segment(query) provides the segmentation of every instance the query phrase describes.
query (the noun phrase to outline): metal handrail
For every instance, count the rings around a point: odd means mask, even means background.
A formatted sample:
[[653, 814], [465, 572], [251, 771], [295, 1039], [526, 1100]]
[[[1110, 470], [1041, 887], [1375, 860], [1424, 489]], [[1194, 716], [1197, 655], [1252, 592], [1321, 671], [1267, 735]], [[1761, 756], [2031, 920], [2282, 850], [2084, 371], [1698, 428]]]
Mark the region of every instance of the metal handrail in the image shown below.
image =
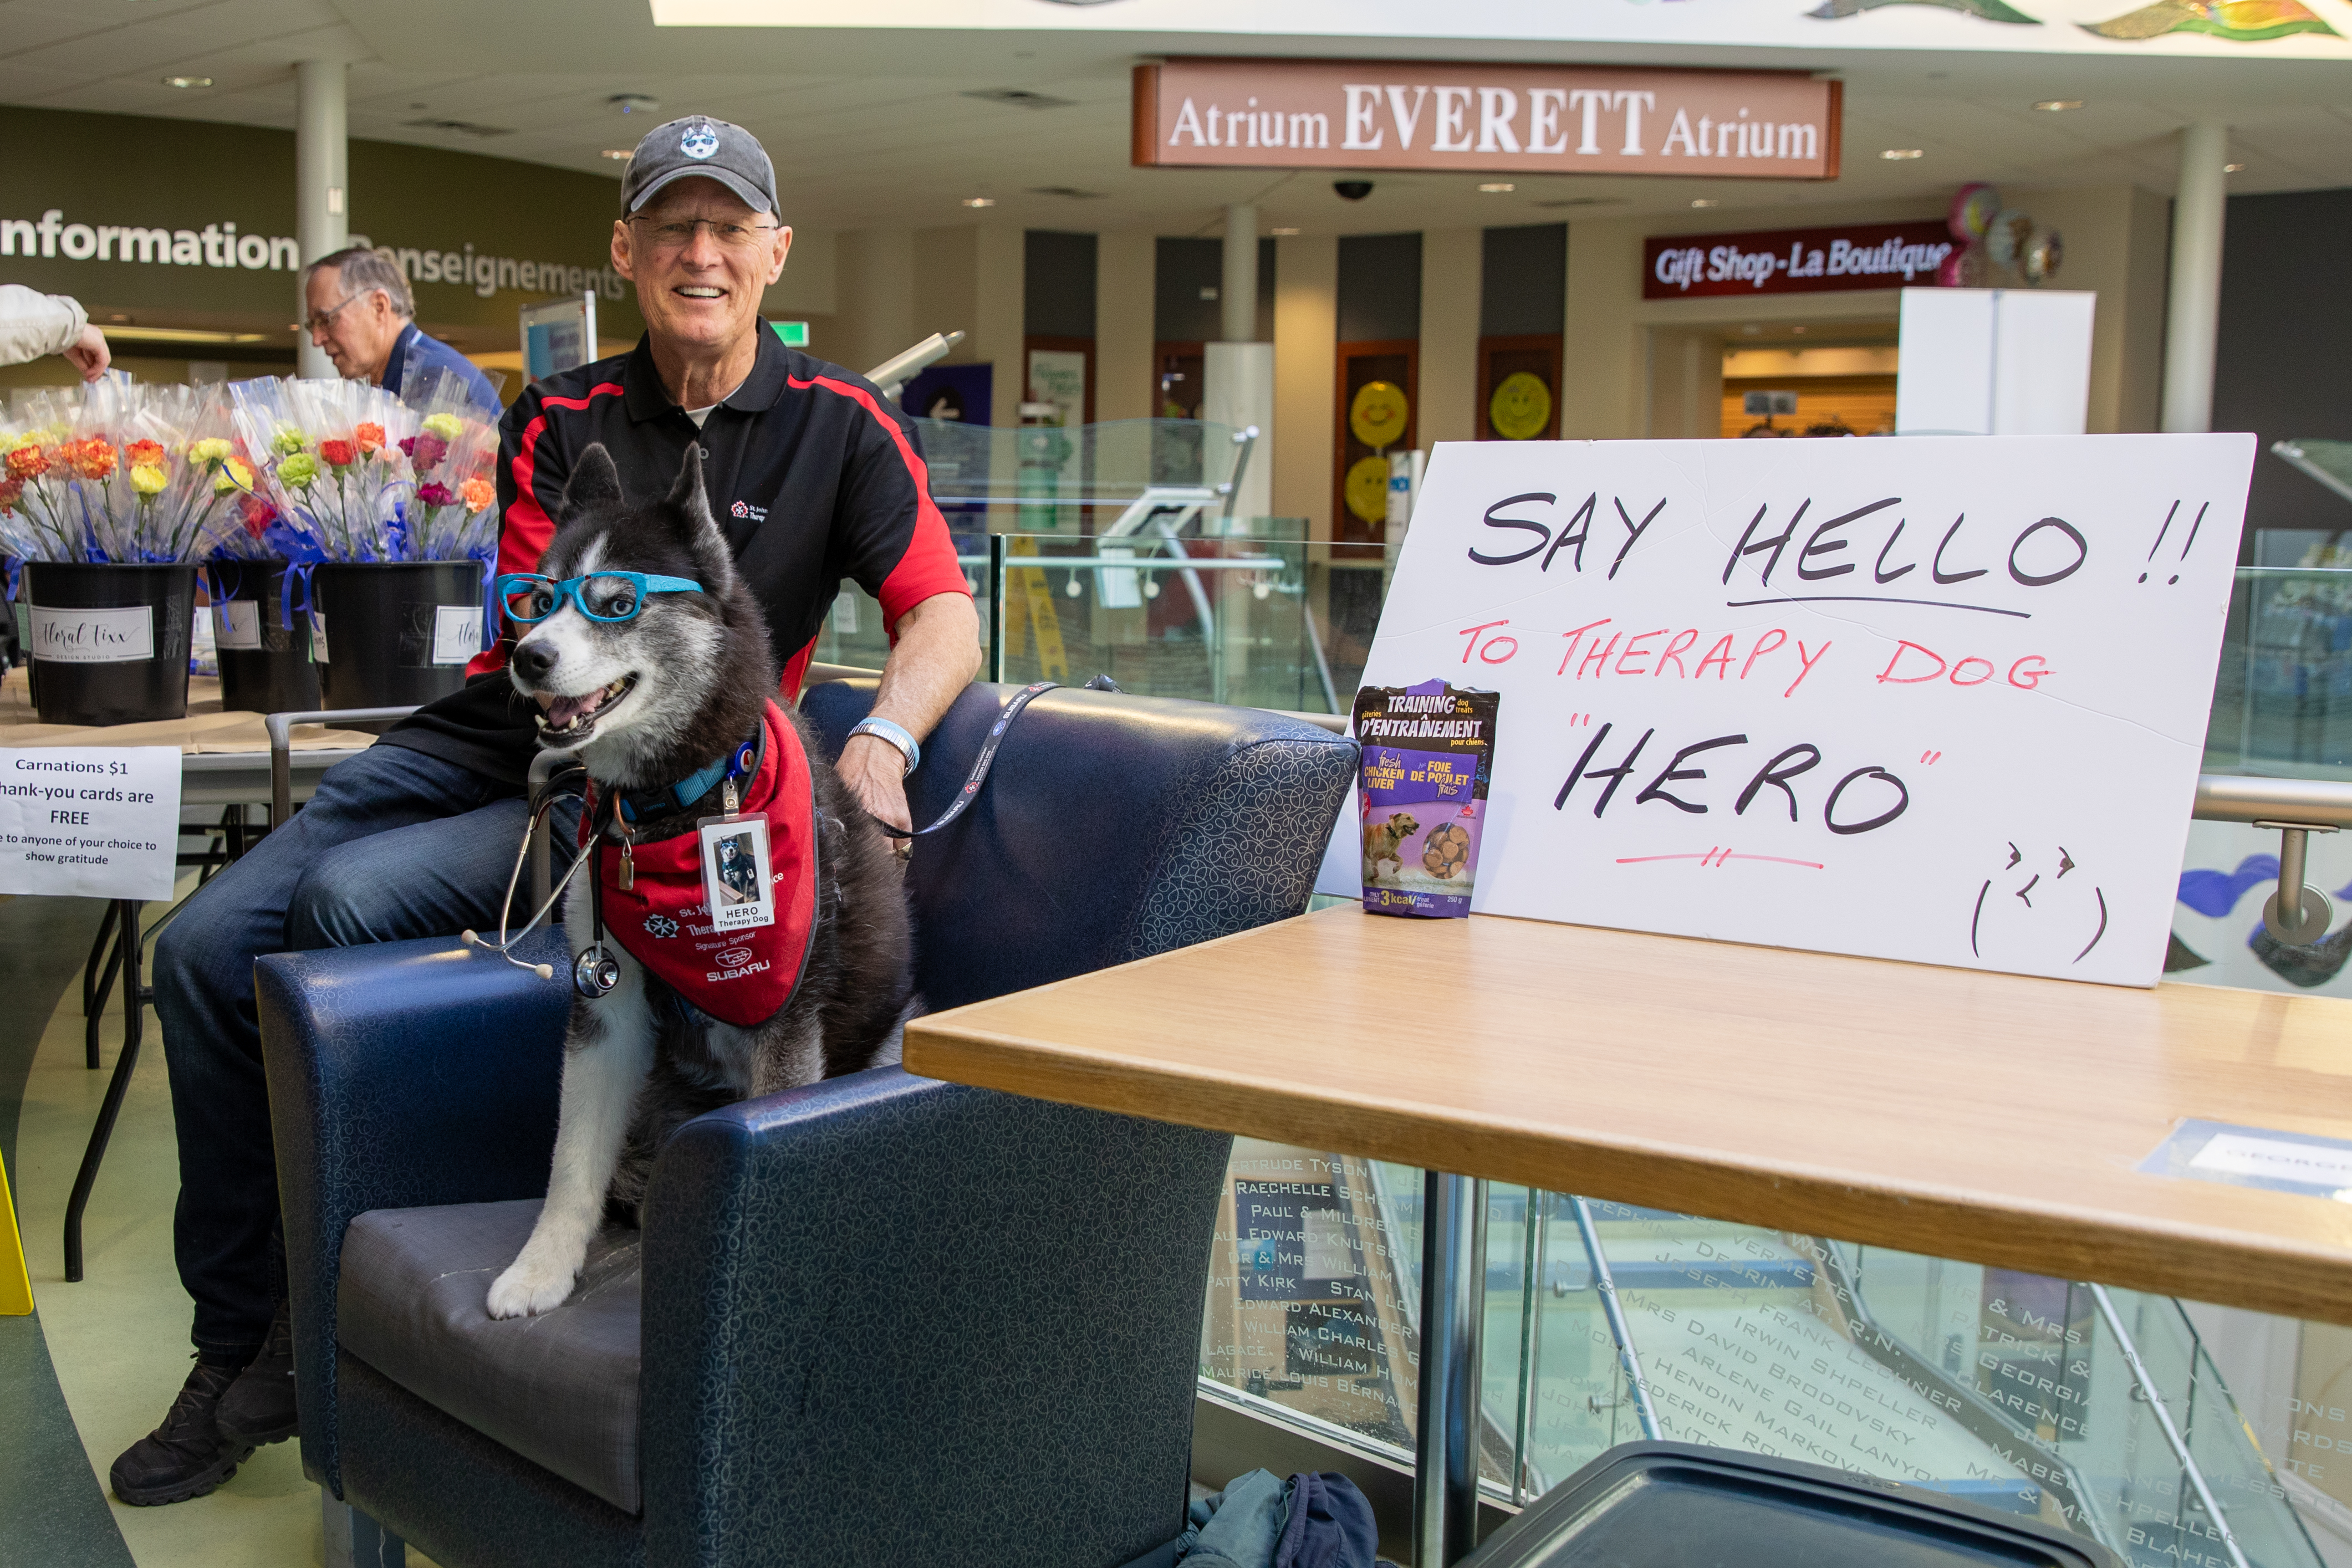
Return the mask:
[[2136, 1344], [2125, 1326], [2105, 1286], [2089, 1282], [2087, 1287], [2103, 1319], [2117, 1342], [2136, 1385], [2157, 1420], [2163, 1436], [2221, 1539], [2235, 1568], [2252, 1568], [2223, 1512], [2194, 1459], [2161, 1394], [2146, 1369]]
[[2004, 1462], [2017, 1463], [2001, 1447], [2008, 1438], [2028, 1445], [2037, 1460], [2055, 1469], [2057, 1477], [2042, 1477], [2043, 1490], [2058, 1491], [2061, 1506], [2071, 1500], [2093, 1538], [2121, 1554], [2123, 1546], [2091, 1500], [2091, 1494], [2075, 1464], [2053, 1444], [2045, 1444], [2008, 1412], [1983, 1397], [1972, 1382], [1958, 1378], [1926, 1357], [1901, 1334], [1877, 1321], [1860, 1281], [1858, 1265], [1850, 1270], [1839, 1249], [1843, 1245], [1822, 1237], [1799, 1238], [1847, 1322], [1853, 1345], [1907, 1382], [1915, 1379], [1940, 1391], [1952, 1401], [1948, 1410], [1957, 1424], [1990, 1448]]
[[1645, 1439], [1658, 1440], [1662, 1435], [1647, 1384], [1622, 1304], [1586, 1199], [1580, 1196], [1567, 1194], [1592, 1272], [1593, 1281], [1633, 1396], [1639, 1423]]

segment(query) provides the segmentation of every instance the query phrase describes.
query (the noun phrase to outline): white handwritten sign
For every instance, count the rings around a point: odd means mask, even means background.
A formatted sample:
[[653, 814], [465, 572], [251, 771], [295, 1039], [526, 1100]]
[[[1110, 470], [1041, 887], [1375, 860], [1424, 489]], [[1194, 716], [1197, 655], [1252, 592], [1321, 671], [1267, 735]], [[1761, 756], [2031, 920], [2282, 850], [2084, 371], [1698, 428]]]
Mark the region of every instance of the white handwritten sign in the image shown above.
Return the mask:
[[27, 605], [27, 650], [33, 660], [63, 663], [99, 663], [144, 661], [154, 657], [153, 607], [145, 605], [120, 608], [57, 608]]
[[0, 893], [158, 900], [169, 898], [174, 878], [181, 790], [181, 754], [176, 747], [76, 747], [0, 748]]
[[[2116, 983], [2151, 985], [2158, 978], [2240, 537], [2254, 438], [2231, 435], [1446, 444], [1437, 448], [1363, 679], [1400, 686], [1435, 676], [1502, 693], [1477, 911]], [[1355, 822], [1342, 820], [1320, 891], [1359, 894]]]

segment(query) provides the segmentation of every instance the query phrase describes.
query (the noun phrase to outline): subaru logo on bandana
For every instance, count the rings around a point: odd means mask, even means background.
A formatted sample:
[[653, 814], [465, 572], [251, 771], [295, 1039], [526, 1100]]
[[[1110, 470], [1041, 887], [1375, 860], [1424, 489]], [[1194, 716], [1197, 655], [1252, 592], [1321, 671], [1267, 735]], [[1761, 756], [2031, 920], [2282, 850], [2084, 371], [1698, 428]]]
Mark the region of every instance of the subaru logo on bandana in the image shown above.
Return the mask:
[[715, 129], [707, 121], [698, 121], [686, 131], [681, 139], [680, 150], [686, 156], [698, 160], [706, 160], [715, 155], [719, 146], [719, 137]]

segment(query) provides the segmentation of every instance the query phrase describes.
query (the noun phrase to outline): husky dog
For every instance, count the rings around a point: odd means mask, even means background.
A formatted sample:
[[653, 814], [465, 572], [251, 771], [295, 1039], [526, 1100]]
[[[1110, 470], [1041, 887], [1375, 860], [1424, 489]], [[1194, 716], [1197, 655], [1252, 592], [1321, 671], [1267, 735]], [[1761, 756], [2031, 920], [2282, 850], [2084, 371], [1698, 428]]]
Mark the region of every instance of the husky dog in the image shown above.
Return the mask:
[[[489, 1315], [502, 1319], [545, 1312], [570, 1296], [592, 1237], [608, 1212], [634, 1220], [657, 1150], [682, 1122], [718, 1106], [895, 1060], [910, 992], [910, 925], [895, 857], [792, 706], [778, 703], [810, 761], [819, 859], [815, 910], [802, 977], [776, 1014], [750, 1028], [728, 1024], [697, 1011], [607, 936], [620, 979], [603, 998], [572, 1003], [550, 1192], [527, 1245], [488, 1292]], [[628, 505], [609, 453], [596, 444], [583, 454], [563, 497], [564, 523], [540, 563], [541, 574], [562, 580], [608, 570], [693, 579], [702, 591], [650, 593], [630, 621], [593, 621], [567, 600], [517, 643], [509, 666], [515, 686], [540, 704], [540, 745], [577, 757], [602, 796], [616, 789], [660, 790], [724, 758], [754, 731], [779, 683], [767, 628], [706, 505], [698, 449], [690, 444], [672, 493], [658, 505]], [[705, 805], [643, 818], [634, 825], [640, 844], [694, 832]], [[568, 896], [563, 918], [575, 953], [592, 942], [591, 870]]]

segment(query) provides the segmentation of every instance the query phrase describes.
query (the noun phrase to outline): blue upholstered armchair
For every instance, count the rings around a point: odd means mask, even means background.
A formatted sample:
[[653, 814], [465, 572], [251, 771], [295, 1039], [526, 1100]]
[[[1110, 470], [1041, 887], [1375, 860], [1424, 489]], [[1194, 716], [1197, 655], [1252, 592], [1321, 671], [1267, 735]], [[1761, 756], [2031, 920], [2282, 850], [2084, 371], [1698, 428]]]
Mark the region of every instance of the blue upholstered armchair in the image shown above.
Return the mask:
[[[445, 940], [274, 956], [259, 964], [258, 989], [285, 1215], [306, 1471], [365, 1517], [451, 1568], [621, 1563], [1009, 1564], [1115, 1568], [1181, 1529], [1204, 1269], [1227, 1138], [875, 1070], [724, 1109], [688, 1124], [660, 1155], [641, 1231], [606, 1234], [572, 1300], [542, 1318], [491, 1322], [482, 1298], [526, 1236], [548, 1179], [569, 988]], [[1011, 729], [991, 781], [961, 821], [919, 846], [908, 882], [919, 928], [919, 983], [934, 1009], [986, 998], [1298, 914], [1355, 767], [1351, 743], [1259, 711], [1070, 690], [1042, 696]], [[942, 724], [913, 783], [919, 822], [945, 809], [1007, 692], [974, 685]], [[805, 708], [835, 747], [871, 701], [871, 684], [834, 683], [811, 692]]]

